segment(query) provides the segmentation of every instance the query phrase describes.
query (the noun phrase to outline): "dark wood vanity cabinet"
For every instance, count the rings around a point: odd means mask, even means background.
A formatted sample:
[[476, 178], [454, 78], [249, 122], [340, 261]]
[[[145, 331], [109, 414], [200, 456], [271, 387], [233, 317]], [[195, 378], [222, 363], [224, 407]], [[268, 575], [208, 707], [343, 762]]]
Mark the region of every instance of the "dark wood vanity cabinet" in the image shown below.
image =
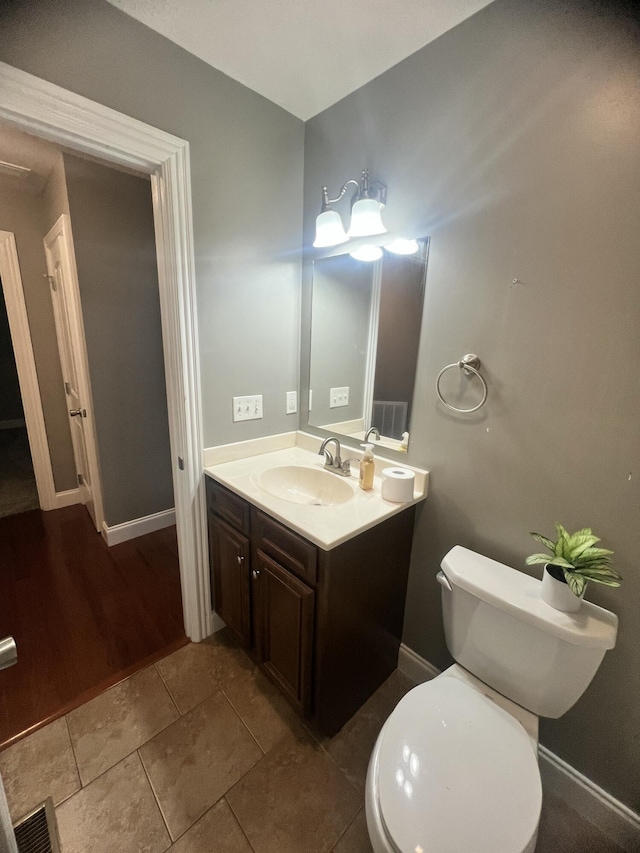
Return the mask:
[[232, 528], [222, 520], [211, 514], [209, 520], [210, 565], [212, 585], [212, 605], [239, 641], [246, 646], [251, 645], [250, 584], [248, 570], [250, 562], [250, 550], [249, 539]]
[[252, 567], [255, 643], [258, 661], [289, 699], [307, 716], [311, 711], [311, 687], [315, 594], [314, 590], [301, 581], [263, 552], [258, 550]]
[[334, 735], [396, 667], [403, 620], [415, 507], [410, 507], [329, 551], [324, 551], [207, 476], [207, 495], [213, 608], [292, 703], [325, 734]]

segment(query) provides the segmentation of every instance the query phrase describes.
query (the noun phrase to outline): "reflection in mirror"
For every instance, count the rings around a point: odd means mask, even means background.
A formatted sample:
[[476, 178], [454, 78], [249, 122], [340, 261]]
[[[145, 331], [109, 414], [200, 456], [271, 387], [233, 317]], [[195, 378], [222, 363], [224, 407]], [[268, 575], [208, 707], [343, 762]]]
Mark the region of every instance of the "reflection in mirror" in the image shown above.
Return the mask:
[[372, 426], [378, 430], [381, 439], [371, 438], [372, 443], [396, 450], [407, 450], [421, 326], [427, 261], [428, 243], [427, 239], [419, 241], [418, 253], [405, 255], [384, 251], [381, 259], [372, 263], [360, 261], [345, 253], [316, 260], [313, 265], [309, 424], [339, 434], [362, 440]]

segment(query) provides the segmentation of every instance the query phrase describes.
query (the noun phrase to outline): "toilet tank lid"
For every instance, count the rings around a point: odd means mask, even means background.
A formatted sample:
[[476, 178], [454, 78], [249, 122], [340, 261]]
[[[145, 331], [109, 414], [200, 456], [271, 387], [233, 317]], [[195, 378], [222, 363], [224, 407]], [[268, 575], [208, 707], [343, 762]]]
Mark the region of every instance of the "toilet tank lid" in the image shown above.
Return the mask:
[[566, 613], [555, 609], [542, 600], [540, 594], [542, 582], [526, 574], [456, 544], [443, 558], [441, 567], [450, 584], [466, 591], [480, 599], [564, 641], [585, 647], [610, 649], [615, 646], [618, 622], [617, 616], [609, 611], [585, 600], [577, 613]]

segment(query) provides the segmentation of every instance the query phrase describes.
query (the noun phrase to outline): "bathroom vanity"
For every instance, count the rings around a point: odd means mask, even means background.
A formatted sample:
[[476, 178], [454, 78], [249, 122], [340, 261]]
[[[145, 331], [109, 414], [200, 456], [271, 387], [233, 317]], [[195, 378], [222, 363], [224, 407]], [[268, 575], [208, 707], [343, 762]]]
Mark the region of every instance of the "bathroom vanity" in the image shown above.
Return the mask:
[[[379, 479], [372, 494], [359, 491], [356, 478], [345, 484], [339, 476], [322, 472], [322, 461], [307, 451], [292, 448], [279, 454], [268, 454], [206, 468], [206, 479], [212, 599], [212, 606], [269, 677], [308, 720], [326, 735], [335, 734], [396, 667], [403, 621], [415, 508], [426, 492], [426, 476], [414, 502], [402, 505], [381, 501]], [[337, 505], [290, 504], [259, 489], [263, 473], [283, 468], [274, 464], [288, 454], [298, 469], [310, 469], [354, 490], [351, 500]], [[331, 542], [329, 529], [338, 537]]]

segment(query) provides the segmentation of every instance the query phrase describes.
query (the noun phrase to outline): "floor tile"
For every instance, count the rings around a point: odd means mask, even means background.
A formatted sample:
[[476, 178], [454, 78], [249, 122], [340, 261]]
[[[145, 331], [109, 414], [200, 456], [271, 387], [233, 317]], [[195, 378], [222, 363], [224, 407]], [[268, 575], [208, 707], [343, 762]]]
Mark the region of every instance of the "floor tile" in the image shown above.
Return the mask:
[[251, 670], [253, 666], [247, 657], [224, 629], [202, 643], [191, 643], [157, 663], [156, 667], [175, 702], [181, 714], [185, 714], [199, 703], [231, 682], [235, 678]]
[[364, 790], [369, 759], [379, 733], [384, 723], [394, 708], [394, 703], [380, 688], [346, 724], [340, 732], [331, 739], [324, 742], [324, 747], [341, 769], [352, 784], [361, 791]]
[[320, 853], [331, 850], [362, 804], [361, 797], [349, 783], [320, 746], [308, 735], [297, 737], [290, 734], [276, 746], [227, 793], [227, 800], [256, 853]]
[[373, 852], [367, 829], [364, 807], [352, 822], [344, 834], [335, 846], [333, 853], [373, 853]]
[[81, 788], [65, 718], [60, 718], [0, 753], [0, 771], [3, 779], [10, 811], [15, 822], [50, 796], [57, 805]]
[[299, 715], [271, 682], [256, 668], [250, 671], [224, 685], [223, 692], [254, 737], [263, 751], [267, 752], [287, 734], [303, 731], [303, 725]]
[[178, 713], [160, 677], [153, 666], [122, 682], [68, 714], [69, 730], [82, 782], [85, 785], [116, 764], [178, 718]]
[[226, 853], [253, 853], [249, 844], [224, 797], [190, 828], [170, 849], [170, 853]]
[[391, 702], [394, 706], [411, 690], [416, 686], [416, 683], [403, 673], [396, 669], [382, 685], [378, 690], [377, 693]]
[[144, 853], [162, 853], [171, 845], [168, 834], [138, 755], [135, 752], [65, 802], [56, 810], [62, 853]]
[[140, 755], [172, 837], [176, 839], [199, 818], [262, 757], [261, 751], [223, 694], [218, 692], [175, 722], [140, 749]]

